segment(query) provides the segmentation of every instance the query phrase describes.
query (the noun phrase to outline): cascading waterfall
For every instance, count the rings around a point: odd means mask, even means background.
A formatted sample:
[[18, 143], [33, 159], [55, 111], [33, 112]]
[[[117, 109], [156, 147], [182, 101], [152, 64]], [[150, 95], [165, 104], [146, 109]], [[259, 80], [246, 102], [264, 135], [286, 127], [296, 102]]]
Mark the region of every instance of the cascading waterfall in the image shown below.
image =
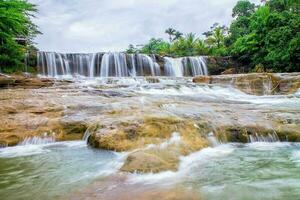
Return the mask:
[[54, 143], [55, 141], [56, 140], [52, 137], [40, 137], [34, 136], [36, 137], [30, 137], [26, 138], [21, 142], [18, 144], [23, 146], [26, 145], [38, 145], [43, 144]]
[[173, 58], [167, 57], [158, 60], [163, 62], [157, 62], [158, 57], [154, 55], [138, 54], [129, 54], [118, 52], [83, 54], [66, 54], [51, 52], [38, 52], [37, 57], [37, 64], [38, 70], [41, 75], [53, 77], [71, 75], [69, 76], [78, 75], [88, 77], [120, 77], [153, 76], [165, 76], [178, 77], [189, 76], [206, 75], [208, 74], [204, 56], [195, 57]]
[[165, 63], [164, 67], [166, 76], [172, 76], [176, 77], [191, 76], [204, 75], [208, 75], [208, 72], [206, 64], [205, 59], [202, 55], [198, 57], [192, 57], [176, 58], [172, 58], [166, 57], [164, 58], [165, 62]]
[[257, 133], [253, 135], [249, 135], [249, 140], [251, 143], [256, 142], [278, 142], [280, 141], [278, 136], [276, 132], [275, 131], [271, 134], [270, 132], [268, 135], [261, 135], [257, 134]]

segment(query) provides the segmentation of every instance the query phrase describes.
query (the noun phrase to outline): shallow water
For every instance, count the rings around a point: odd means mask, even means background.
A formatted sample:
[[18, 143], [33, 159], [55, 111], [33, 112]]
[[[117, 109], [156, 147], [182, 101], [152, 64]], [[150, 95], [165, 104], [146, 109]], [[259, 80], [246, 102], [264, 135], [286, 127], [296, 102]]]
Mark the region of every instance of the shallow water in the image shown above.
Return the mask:
[[61, 196], [66, 194], [76, 188], [79, 189], [96, 178], [100, 178], [116, 172], [122, 162], [122, 156], [113, 152], [91, 149], [82, 141], [77, 141], [73, 142], [60, 142], [38, 145], [29, 145], [12, 147], [0, 149], [0, 196], [7, 200], [26, 199], [36, 200], [45, 199], [56, 199]]
[[[151, 83], [144, 78], [125, 79], [92, 79], [82, 78], [69, 85], [58, 86], [33, 90], [29, 100], [24, 102], [30, 106], [43, 106], [46, 98], [54, 107], [63, 105], [66, 113], [65, 119], [82, 121], [91, 120], [97, 120], [106, 125], [111, 126], [112, 122], [138, 118], [144, 115], [158, 116], [162, 114], [198, 120], [206, 119], [214, 125], [263, 125], [271, 129], [276, 121], [286, 121], [286, 124], [299, 123], [300, 115], [300, 91], [290, 95], [262, 96], [249, 95], [229, 86], [197, 84], [193, 84], [190, 78], [160, 78], [160, 83]], [[181, 158], [180, 166], [178, 172], [165, 172], [157, 174], [135, 174], [127, 175], [124, 184], [138, 184], [140, 188], [147, 185], [164, 186], [177, 186], [189, 188], [200, 193], [204, 200], [217, 200], [221, 199], [240, 200], [274, 200], [285, 199], [290, 200], [299, 199], [300, 193], [300, 143], [263, 143], [259, 142], [248, 144], [220, 144], [213, 138], [214, 147], [210, 147]], [[54, 142], [50, 140], [44, 143], [36, 139], [22, 143], [18, 146], [0, 149], [0, 197], [10, 200], [20, 199], [40, 200], [65, 199], [72, 193], [89, 186], [93, 182], [103, 180], [108, 177], [119, 175], [118, 169], [122, 166], [126, 153], [123, 154], [89, 148], [84, 141], [62, 142]], [[158, 146], [162, 148], [166, 145], [180, 142], [180, 133], [174, 133], [172, 138]], [[120, 112], [118, 115], [110, 114], [111, 111]], [[19, 118], [13, 118], [16, 122]], [[23, 99], [18, 100], [23, 103]]]
[[188, 188], [192, 188], [200, 193], [205, 200], [217, 200], [221, 199], [244, 200], [278, 200], [282, 199], [291, 200], [298, 199], [300, 194], [300, 143], [252, 143], [250, 144], [228, 144], [222, 145], [212, 148], [207, 148], [195, 153], [181, 159], [180, 167], [178, 172], [165, 172], [158, 174], [136, 175], [132, 175], [129, 182], [133, 184], [140, 183], [144, 184], [165, 185], [173, 184], [182, 185]]
[[[215, 147], [210, 147], [181, 158], [180, 166], [178, 172], [164, 172], [157, 174], [129, 174], [125, 184], [132, 185], [138, 184], [140, 187], [152, 185], [159, 186], [170, 186], [174, 185], [184, 187], [198, 191], [205, 200], [227, 199], [240, 200], [256, 199], [267, 200], [281, 199], [292, 200], [297, 199], [300, 194], [300, 143], [261, 143], [247, 144], [226, 144]], [[81, 141], [74, 142], [59, 142], [43, 145], [32, 145], [12, 147], [0, 150], [0, 196], [8, 200], [21, 199], [62, 199], [67, 198], [68, 194], [88, 186], [88, 184], [96, 180], [101, 182], [102, 178], [115, 175], [123, 162], [124, 155], [112, 152], [92, 149], [88, 147]]]

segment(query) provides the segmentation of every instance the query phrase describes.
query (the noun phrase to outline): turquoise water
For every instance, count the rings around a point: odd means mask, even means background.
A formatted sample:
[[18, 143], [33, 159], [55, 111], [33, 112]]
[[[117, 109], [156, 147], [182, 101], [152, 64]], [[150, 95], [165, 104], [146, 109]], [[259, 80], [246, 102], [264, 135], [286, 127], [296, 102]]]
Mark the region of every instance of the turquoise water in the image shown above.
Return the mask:
[[56, 199], [70, 192], [81, 188], [96, 178], [100, 178], [113, 173], [120, 167], [120, 155], [112, 152], [92, 149], [87, 147], [84, 141], [78, 141], [76, 142], [62, 142], [40, 145], [33, 145], [19, 146], [2, 149], [0, 149], [0, 195], [1, 199], [12, 200], [26, 199], [35, 200], [41, 200]]
[[[246, 144], [226, 144], [204, 149], [181, 159], [179, 170], [175, 172], [165, 172], [157, 174], [148, 174], [142, 175], [138, 174], [128, 175], [128, 179], [125, 184], [138, 184], [142, 187], [146, 185], [180, 185], [197, 191], [202, 195], [204, 200], [217, 200], [221, 199], [242, 200], [275, 200], [279, 199], [292, 200], [300, 199], [300, 143], [260, 143]], [[83, 141], [75, 142], [61, 142], [39, 145], [31, 145], [11, 147], [0, 150], [0, 196], [7, 200], [24, 199], [63, 199], [68, 194], [83, 188], [93, 181], [116, 174], [124, 161], [124, 155], [108, 151], [97, 150], [87, 147]]]
[[195, 153], [181, 159], [180, 167], [178, 172], [164, 172], [159, 174], [137, 175], [131, 175], [130, 183], [157, 184], [168, 185], [172, 184], [177, 185], [181, 185], [199, 192], [204, 200], [221, 200], [225, 199], [236, 200], [293, 200], [300, 199], [300, 143], [258, 143], [247, 144], [227, 144], [218, 146], [214, 148], [207, 148]]

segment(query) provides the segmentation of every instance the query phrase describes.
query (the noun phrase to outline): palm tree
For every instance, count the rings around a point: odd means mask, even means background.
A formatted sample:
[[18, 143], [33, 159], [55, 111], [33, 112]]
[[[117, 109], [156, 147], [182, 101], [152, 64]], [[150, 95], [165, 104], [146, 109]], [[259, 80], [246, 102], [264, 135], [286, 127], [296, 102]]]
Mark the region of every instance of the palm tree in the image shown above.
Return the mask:
[[224, 41], [225, 37], [225, 28], [223, 27], [217, 26], [219, 27], [217, 27], [212, 31], [210, 36], [207, 38], [206, 43], [210, 46], [217, 46], [215, 47], [220, 48], [222, 45]]
[[197, 40], [196, 39], [196, 35], [193, 33], [188, 33], [185, 38], [186, 46], [187, 50], [186, 48], [188, 56], [190, 56], [194, 55], [194, 47]]
[[173, 41], [177, 40], [182, 37], [183, 33], [182, 33], [178, 31], [177, 30], [174, 34], [174, 36]]
[[169, 35], [169, 40], [171, 44], [172, 41], [172, 37], [176, 32], [176, 30], [172, 28], [169, 28], [164, 32]]

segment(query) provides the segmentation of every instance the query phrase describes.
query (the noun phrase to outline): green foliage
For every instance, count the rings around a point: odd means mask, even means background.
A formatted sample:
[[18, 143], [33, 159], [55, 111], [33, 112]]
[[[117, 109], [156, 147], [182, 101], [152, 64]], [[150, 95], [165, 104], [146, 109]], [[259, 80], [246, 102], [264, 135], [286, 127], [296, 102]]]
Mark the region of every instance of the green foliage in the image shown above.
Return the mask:
[[232, 16], [235, 17], [247, 17], [251, 16], [251, 15], [255, 10], [255, 4], [252, 3], [247, 0], [242, 0], [238, 1], [236, 5], [233, 9], [233, 11]]
[[0, 69], [4, 72], [11, 72], [21, 70], [24, 66], [23, 67], [24, 59], [24, 55], [26, 48], [24, 41], [30, 44], [34, 36], [39, 33], [36, 26], [32, 23], [31, 18], [33, 17], [33, 13], [37, 11], [36, 10], [35, 5], [31, 4], [24, 0], [0, 0], [0, 57]]
[[145, 45], [144, 45], [140, 51], [141, 53], [148, 54], [155, 54], [166, 55], [170, 53], [170, 44], [166, 42], [162, 39], [157, 39], [153, 38]]
[[140, 52], [150, 54], [168, 55], [175, 57], [201, 55], [224, 56], [231, 56], [249, 66], [254, 70], [259, 66], [260, 72], [263, 67], [263, 71], [283, 72], [300, 71], [300, 0], [267, 0], [264, 4], [257, 6], [248, 0], [239, 0], [233, 10], [232, 16], [234, 17], [229, 29], [216, 23], [207, 32], [203, 33], [205, 39], [198, 38], [194, 33], [184, 35], [172, 28], [167, 29], [164, 33], [168, 34], [169, 42], [167, 42], [162, 39], [152, 39], [140, 49], [129, 48], [128, 51]]
[[253, 67], [260, 64], [270, 71], [281, 72], [300, 71], [300, 47], [300, 34], [299, 36], [300, 28], [300, 16], [297, 9], [298, 5], [292, 0], [269, 0], [265, 5], [261, 6], [251, 15], [247, 17], [248, 29], [244, 29], [246, 32], [242, 32], [242, 26], [236, 26], [237, 21], [242, 17], [238, 17], [235, 22], [233, 22], [230, 28], [231, 36], [230, 34], [232, 45], [231, 52], [233, 56]]
[[221, 26], [217, 23], [215, 23], [211, 28], [211, 30], [204, 33], [203, 33], [206, 37], [205, 43], [206, 43], [209, 48], [210, 55], [220, 56], [224, 56], [227, 55], [227, 49], [225, 45], [225, 39], [227, 36], [227, 27], [223, 26]]
[[211, 29], [211, 31], [204, 33], [208, 35], [206, 40], [196, 37], [196, 34], [192, 33], [187, 33], [189, 34], [184, 35], [180, 32], [174, 29], [170, 28], [165, 31], [169, 37], [169, 42], [167, 42], [162, 39], [157, 39], [153, 38], [149, 40], [149, 42], [144, 45], [140, 50], [131, 45], [129, 47], [126, 51], [128, 53], [134, 53], [138, 52], [146, 54], [156, 54], [164, 56], [180, 57], [185, 56], [208, 55], [226, 55], [228, 51], [224, 45], [224, 41], [226, 36], [226, 27], [215, 24]]

